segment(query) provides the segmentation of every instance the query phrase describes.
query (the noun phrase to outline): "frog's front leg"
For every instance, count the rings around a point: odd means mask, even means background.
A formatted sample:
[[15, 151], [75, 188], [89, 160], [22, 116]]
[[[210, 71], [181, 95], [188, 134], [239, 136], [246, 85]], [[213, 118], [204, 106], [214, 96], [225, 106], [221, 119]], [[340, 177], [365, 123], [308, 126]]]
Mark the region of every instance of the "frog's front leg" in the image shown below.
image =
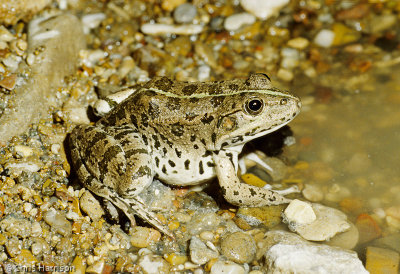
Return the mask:
[[114, 127], [108, 127], [104, 128], [100, 127], [85, 125], [79, 125], [72, 132], [70, 138], [71, 153], [73, 164], [80, 179], [85, 186], [94, 193], [111, 201], [127, 215], [133, 226], [135, 223], [134, 214], [136, 214], [166, 234], [171, 236], [171, 233], [159, 222], [154, 213], [147, 209], [146, 205], [141, 201], [137, 195], [150, 184], [154, 176], [153, 172], [151, 156], [148, 150], [148, 146], [143, 143], [141, 135], [134, 129], [128, 126]]
[[241, 182], [237, 176], [237, 169], [235, 164], [237, 155], [224, 151], [220, 151], [219, 153], [213, 156], [215, 164], [216, 173], [221, 187], [224, 198], [230, 203], [238, 206], [257, 207], [281, 204], [290, 202], [290, 200], [273, 191], [249, 185]]

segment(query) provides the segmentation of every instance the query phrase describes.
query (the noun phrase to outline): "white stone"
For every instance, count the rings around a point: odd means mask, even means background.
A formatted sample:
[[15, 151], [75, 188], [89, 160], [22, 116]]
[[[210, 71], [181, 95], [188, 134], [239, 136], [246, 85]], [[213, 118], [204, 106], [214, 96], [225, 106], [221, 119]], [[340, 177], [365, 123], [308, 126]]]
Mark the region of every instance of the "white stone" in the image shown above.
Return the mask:
[[206, 263], [210, 260], [216, 258], [218, 258], [219, 254], [217, 251], [212, 250], [207, 247], [205, 243], [204, 243], [198, 238], [194, 236], [191, 239], [189, 247], [191, 260], [194, 263], [201, 265]]
[[335, 35], [333, 31], [325, 29], [322, 29], [315, 37], [313, 42], [319, 46], [327, 48], [331, 46], [333, 43]]
[[253, 24], [256, 20], [255, 16], [249, 13], [245, 12], [241, 13], [237, 13], [227, 17], [224, 22], [224, 28], [229, 31], [233, 31], [237, 30], [243, 26], [245, 25], [249, 25]]
[[103, 214], [104, 216], [104, 211], [101, 206], [100, 204], [89, 191], [85, 191], [80, 198], [80, 207], [84, 213], [85, 212], [93, 221], [96, 221], [100, 219]]
[[240, 265], [230, 261], [218, 261], [211, 266], [211, 270], [210, 274], [244, 274], [245, 272], [244, 268]]
[[364, 274], [368, 273], [357, 256], [356, 252], [335, 247], [307, 242], [299, 236], [289, 232], [281, 231], [269, 231], [264, 236], [271, 241], [271, 246], [264, 255], [265, 257], [265, 270], [268, 273], [296, 273], [300, 274], [319, 273], [335, 273], [350, 274], [357, 273]]
[[278, 78], [287, 82], [289, 82], [293, 80], [294, 76], [293, 72], [289, 70], [284, 68], [280, 68], [277, 73], [277, 76]]
[[203, 31], [203, 27], [200, 25], [189, 24], [181, 25], [158, 24], [153, 24], [147, 23], [141, 26], [141, 31], [146, 34], [151, 35], [169, 34], [186, 35], [192, 35], [201, 33]]
[[314, 212], [310, 203], [304, 202], [296, 199], [292, 201], [291, 201], [287, 208], [286, 208], [284, 212], [284, 216], [290, 223], [294, 222], [297, 224], [307, 224], [312, 222], [316, 220], [316, 216]]
[[243, 8], [244, 9], [259, 18], [264, 20], [267, 19], [272, 16], [279, 13], [279, 12], [283, 7], [289, 3], [289, 0], [241, 0], [240, 3]]
[[89, 33], [90, 29], [93, 29], [99, 26], [102, 21], [106, 18], [106, 15], [103, 13], [95, 13], [93, 14], [89, 14], [82, 16], [81, 20], [83, 24], [84, 31], [86, 34]]
[[14, 148], [16, 154], [22, 157], [28, 157], [32, 155], [33, 153], [32, 147], [31, 149], [30, 147], [23, 145], [16, 145]]
[[307, 240], [316, 241], [323, 241], [328, 240], [338, 233], [346, 231], [350, 229], [350, 225], [347, 220], [347, 216], [342, 212], [336, 209], [324, 206], [319, 204], [313, 203], [312, 208], [317, 218], [313, 222], [307, 223], [299, 223], [292, 219], [288, 219], [284, 213], [283, 216], [283, 221], [288, 224], [289, 229], [297, 233]]

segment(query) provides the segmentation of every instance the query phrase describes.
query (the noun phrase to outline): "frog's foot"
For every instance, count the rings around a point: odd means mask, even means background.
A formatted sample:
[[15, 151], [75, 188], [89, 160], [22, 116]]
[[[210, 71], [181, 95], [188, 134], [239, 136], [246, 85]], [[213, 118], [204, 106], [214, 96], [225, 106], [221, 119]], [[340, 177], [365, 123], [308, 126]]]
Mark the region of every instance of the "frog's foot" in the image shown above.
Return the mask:
[[109, 194], [110, 196], [106, 198], [108, 199], [125, 213], [131, 222], [132, 226], [135, 226], [136, 224], [134, 215], [137, 215], [151, 225], [166, 235], [174, 239], [175, 238], [172, 232], [161, 223], [158, 219], [155, 213], [148, 209], [147, 207], [139, 197], [129, 198], [124, 198], [120, 197], [115, 193]]
[[217, 155], [213, 157], [216, 164], [216, 171], [221, 188], [225, 199], [230, 203], [238, 206], [257, 207], [289, 203], [291, 200], [273, 191], [241, 183], [236, 174], [236, 170], [231, 158], [221, 155]]
[[[300, 191], [299, 187], [296, 185], [294, 186], [292, 186], [288, 188], [280, 190], [274, 190], [274, 192], [279, 194], [282, 195], [288, 195], [294, 193], [299, 193]], [[266, 189], [271, 190], [271, 186], [269, 185], [268, 185], [269, 187], [268, 188], [264, 187], [264, 189]]]
[[250, 160], [254, 162], [259, 165], [268, 172], [269, 170], [269, 172], [273, 171], [272, 167], [271, 167], [262, 160], [259, 155], [258, 155], [254, 152], [253, 152], [246, 154], [240, 158], [238, 162], [240, 170], [240, 174], [242, 175], [246, 173], [247, 169], [245, 164], [245, 160]]

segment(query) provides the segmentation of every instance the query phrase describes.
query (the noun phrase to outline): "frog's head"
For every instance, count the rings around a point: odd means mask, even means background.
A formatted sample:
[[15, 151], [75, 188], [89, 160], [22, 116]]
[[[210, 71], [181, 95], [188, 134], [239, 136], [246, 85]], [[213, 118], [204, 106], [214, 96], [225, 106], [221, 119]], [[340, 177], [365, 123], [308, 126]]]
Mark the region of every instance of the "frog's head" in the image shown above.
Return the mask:
[[217, 125], [214, 146], [216, 150], [223, 148], [234, 147], [238, 147], [251, 140], [274, 131], [285, 125], [293, 119], [300, 111], [301, 103], [299, 98], [286, 92], [277, 89], [271, 86], [268, 76], [264, 74], [251, 74], [249, 78], [244, 82], [243, 89], [231, 94], [227, 94], [225, 99], [223, 108], [220, 109], [219, 119]]

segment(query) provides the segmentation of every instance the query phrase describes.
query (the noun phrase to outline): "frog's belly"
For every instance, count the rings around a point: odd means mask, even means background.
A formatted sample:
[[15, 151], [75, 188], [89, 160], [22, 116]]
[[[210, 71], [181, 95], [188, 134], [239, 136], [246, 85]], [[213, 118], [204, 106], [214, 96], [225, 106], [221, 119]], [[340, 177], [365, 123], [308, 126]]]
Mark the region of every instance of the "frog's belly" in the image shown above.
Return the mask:
[[179, 161], [175, 161], [164, 159], [166, 158], [160, 160], [158, 167], [155, 167], [157, 178], [164, 182], [168, 184], [175, 185], [195, 185], [200, 184], [211, 179], [216, 176], [213, 160], [211, 156], [201, 157], [201, 159], [179, 159]]

